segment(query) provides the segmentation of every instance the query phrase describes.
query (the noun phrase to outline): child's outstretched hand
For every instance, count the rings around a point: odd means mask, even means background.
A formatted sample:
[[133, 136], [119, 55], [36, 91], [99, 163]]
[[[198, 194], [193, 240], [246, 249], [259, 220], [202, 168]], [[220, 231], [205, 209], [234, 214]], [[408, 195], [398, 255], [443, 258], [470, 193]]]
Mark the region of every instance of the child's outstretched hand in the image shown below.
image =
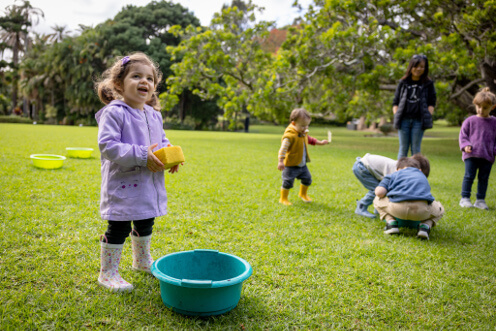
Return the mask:
[[148, 147], [147, 158], [147, 167], [150, 171], [155, 172], [163, 171], [165, 170], [164, 165], [153, 153], [153, 149], [158, 146], [158, 143], [154, 143], [156, 144], [151, 145]]
[[464, 151], [467, 153], [471, 153], [472, 151], [472, 146], [466, 146], [465, 148], [464, 146]]
[[324, 145], [329, 144], [329, 141], [327, 140], [321, 140], [323, 141], [318, 141], [317, 144], [320, 145]]
[[282, 159], [280, 159], [278, 163], [278, 168], [277, 166], [278, 170], [282, 171], [283, 169], [284, 171], [285, 166], [284, 165], [284, 160]]

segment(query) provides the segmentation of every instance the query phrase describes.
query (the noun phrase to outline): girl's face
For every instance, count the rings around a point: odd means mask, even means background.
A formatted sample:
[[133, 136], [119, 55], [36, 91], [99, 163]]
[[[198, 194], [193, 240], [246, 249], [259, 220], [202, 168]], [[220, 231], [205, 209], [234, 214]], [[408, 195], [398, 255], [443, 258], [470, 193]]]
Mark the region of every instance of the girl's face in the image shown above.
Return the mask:
[[133, 108], [143, 110], [144, 104], [150, 100], [155, 90], [154, 73], [151, 66], [139, 63], [131, 64], [131, 68], [123, 81], [122, 91], [123, 89], [122, 95], [124, 99], [124, 102]]
[[411, 71], [413, 81], [414, 80], [419, 80], [425, 70], [425, 61], [421, 61], [417, 66], [412, 68]]
[[292, 122], [293, 125], [296, 129], [298, 133], [304, 133], [308, 128], [311, 121], [311, 119], [303, 118]]
[[477, 116], [482, 117], [489, 117], [489, 113], [491, 112], [493, 105], [489, 105], [485, 104], [480, 106], [478, 105], [476, 105], [476, 108]]

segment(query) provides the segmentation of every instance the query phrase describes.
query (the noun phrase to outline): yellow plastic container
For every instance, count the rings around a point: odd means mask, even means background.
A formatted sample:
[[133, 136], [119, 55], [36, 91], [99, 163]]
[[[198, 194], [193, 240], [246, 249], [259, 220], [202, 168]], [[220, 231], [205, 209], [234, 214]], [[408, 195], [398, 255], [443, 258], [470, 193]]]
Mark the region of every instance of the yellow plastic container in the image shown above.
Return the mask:
[[93, 151], [93, 149], [92, 148], [74, 147], [67, 147], [66, 149], [67, 155], [68, 157], [75, 158], [90, 158]]
[[46, 154], [34, 154], [29, 156], [32, 160], [35, 167], [45, 169], [56, 169], [61, 168], [66, 157], [58, 155]]
[[180, 146], [172, 146], [170, 147], [165, 147], [158, 150], [154, 152], [154, 154], [157, 158], [161, 160], [165, 167], [165, 169], [169, 169], [176, 165], [177, 165], [185, 161], [184, 155]]

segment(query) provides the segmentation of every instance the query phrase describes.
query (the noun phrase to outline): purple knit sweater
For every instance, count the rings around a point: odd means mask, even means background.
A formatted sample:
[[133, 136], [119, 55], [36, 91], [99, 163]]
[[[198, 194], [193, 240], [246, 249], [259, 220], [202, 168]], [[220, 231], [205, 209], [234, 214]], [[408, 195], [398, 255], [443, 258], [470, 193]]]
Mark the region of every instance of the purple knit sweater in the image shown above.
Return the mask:
[[494, 164], [496, 152], [496, 117], [492, 116], [485, 118], [474, 115], [467, 118], [463, 123], [460, 131], [459, 142], [460, 149], [462, 150], [467, 146], [472, 146], [472, 152], [470, 153], [463, 152], [462, 159], [464, 160], [471, 157], [483, 158]]

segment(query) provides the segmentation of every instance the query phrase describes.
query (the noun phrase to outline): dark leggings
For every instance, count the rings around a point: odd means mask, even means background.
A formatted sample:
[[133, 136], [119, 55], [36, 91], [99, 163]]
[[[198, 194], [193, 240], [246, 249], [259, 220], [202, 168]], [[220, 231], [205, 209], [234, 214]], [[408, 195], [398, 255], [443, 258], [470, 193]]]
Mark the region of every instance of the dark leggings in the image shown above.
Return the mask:
[[[106, 242], [110, 244], [123, 244], [130, 233], [132, 231], [131, 226], [131, 222], [133, 222], [133, 228], [134, 226], [133, 234], [141, 237], [151, 235], [152, 233], [154, 222], [154, 217], [149, 219], [140, 220], [132, 221], [108, 221], [108, 227], [105, 233]], [[105, 237], [101, 240], [105, 242]]]

